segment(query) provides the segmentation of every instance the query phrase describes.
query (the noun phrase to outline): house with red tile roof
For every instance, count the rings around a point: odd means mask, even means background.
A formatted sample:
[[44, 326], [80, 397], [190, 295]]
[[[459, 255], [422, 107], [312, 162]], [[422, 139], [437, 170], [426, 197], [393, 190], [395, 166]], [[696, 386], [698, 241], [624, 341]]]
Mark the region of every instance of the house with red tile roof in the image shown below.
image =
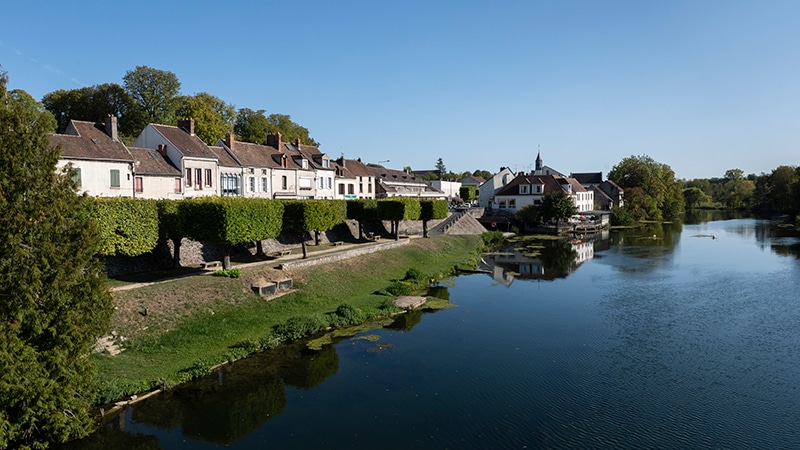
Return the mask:
[[335, 198], [344, 200], [351, 199], [375, 199], [374, 186], [374, 179], [373, 175], [367, 167], [360, 159], [345, 159], [343, 156], [332, 162], [336, 173], [335, 184]]
[[136, 147], [127, 147], [134, 159], [134, 196], [138, 198], [159, 199], [178, 199], [183, 198], [183, 180], [181, 171], [170, 161], [162, 151]]
[[519, 173], [517, 176], [495, 194], [492, 207], [513, 213], [528, 205], [541, 205], [544, 196], [556, 192], [564, 192], [571, 197], [579, 212], [589, 211], [593, 209], [593, 192], [585, 190], [575, 179], [566, 177], [559, 177], [551, 175], [539, 175]]
[[218, 157], [194, 132], [194, 119], [180, 119], [178, 126], [173, 126], [157, 124], [148, 124], [134, 142], [133, 146], [137, 147], [157, 150], [167, 157], [182, 172], [184, 187], [183, 195], [187, 198], [192, 197], [220, 195], [218, 181], [219, 180]]
[[109, 115], [104, 123], [71, 120], [63, 134], [48, 134], [51, 144], [62, 148], [58, 164], [58, 169], [71, 164], [79, 187], [79, 192], [98, 197], [134, 197], [134, 158], [119, 138], [117, 128], [117, 118]]

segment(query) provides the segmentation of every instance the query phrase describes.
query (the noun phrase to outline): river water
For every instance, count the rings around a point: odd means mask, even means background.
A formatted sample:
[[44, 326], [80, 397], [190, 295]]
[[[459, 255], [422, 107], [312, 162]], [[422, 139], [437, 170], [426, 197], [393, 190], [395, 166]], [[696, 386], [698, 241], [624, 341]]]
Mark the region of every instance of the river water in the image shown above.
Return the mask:
[[456, 306], [430, 313], [415, 312], [400, 317], [392, 326], [365, 332], [313, 353], [298, 344], [242, 360], [209, 376], [132, 406], [93, 436], [69, 448], [163, 449], [254, 448], [456, 449], [531, 448], [800, 448], [800, 239], [768, 222], [751, 219], [688, 221], [682, 225], [656, 225], [644, 230], [611, 232], [592, 240], [566, 242], [541, 249], [537, 254], [509, 249], [484, 256], [486, 272], [460, 276], [439, 284], [437, 291]]

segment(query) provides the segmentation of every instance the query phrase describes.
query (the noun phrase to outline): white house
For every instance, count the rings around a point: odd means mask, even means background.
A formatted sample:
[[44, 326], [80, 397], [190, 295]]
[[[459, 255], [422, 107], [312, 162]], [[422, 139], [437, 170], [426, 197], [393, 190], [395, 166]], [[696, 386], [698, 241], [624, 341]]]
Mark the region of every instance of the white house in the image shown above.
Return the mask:
[[512, 171], [506, 167], [501, 167], [499, 172], [493, 175], [493, 176], [479, 185], [479, 193], [480, 197], [479, 202], [479, 206], [486, 208], [491, 208], [496, 207], [494, 201], [495, 193], [508, 184], [514, 177], [514, 175]]
[[179, 127], [156, 124], [148, 124], [134, 142], [134, 146], [138, 147], [158, 150], [168, 158], [183, 173], [184, 191], [184, 197], [193, 197], [219, 195], [218, 180], [219, 180], [218, 157], [194, 132], [194, 119], [184, 119], [179, 121]]
[[157, 199], [178, 199], [183, 198], [183, 181], [181, 171], [168, 159], [164, 153], [156, 150], [134, 147], [128, 147], [129, 151], [135, 159], [134, 168], [134, 196], [138, 198]]
[[75, 177], [79, 187], [79, 192], [98, 197], [132, 197], [134, 193], [134, 158], [123, 143], [119, 139], [117, 129], [117, 118], [109, 115], [104, 123], [71, 120], [63, 134], [51, 134], [47, 136], [54, 146], [60, 146], [62, 150], [57, 165], [59, 169], [71, 164], [75, 172]]
[[563, 192], [569, 195], [580, 212], [593, 210], [593, 193], [583, 188], [576, 180], [571, 178], [557, 177], [550, 175], [526, 175], [521, 173], [495, 194], [494, 208], [514, 213], [527, 205], [540, 205], [545, 195], [557, 192]]

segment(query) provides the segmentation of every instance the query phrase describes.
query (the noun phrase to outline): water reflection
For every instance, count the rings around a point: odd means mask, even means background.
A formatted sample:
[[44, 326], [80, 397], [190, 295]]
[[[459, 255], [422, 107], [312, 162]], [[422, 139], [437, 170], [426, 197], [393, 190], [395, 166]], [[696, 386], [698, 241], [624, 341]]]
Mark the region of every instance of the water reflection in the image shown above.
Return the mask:
[[491, 274], [494, 280], [505, 286], [510, 286], [515, 279], [553, 280], [559, 278], [564, 278], [575, 271], [584, 262], [594, 257], [596, 243], [601, 242], [601, 237], [596, 240], [586, 240], [578, 239], [550, 242], [544, 242], [535, 252], [531, 252], [530, 248], [508, 247], [495, 252], [483, 255], [481, 270]]

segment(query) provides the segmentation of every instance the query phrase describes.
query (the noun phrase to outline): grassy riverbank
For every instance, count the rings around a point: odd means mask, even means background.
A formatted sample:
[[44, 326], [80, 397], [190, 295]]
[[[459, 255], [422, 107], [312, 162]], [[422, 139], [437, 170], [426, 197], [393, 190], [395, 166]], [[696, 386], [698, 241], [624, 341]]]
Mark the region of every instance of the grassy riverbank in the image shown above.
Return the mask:
[[[270, 263], [242, 268], [241, 278], [196, 276], [114, 293], [116, 311], [112, 329], [125, 339], [123, 352], [113, 357], [106, 353], [93, 355], [100, 387], [98, 402], [111, 401], [164, 385], [172, 385], [208, 371], [211, 366], [244, 356], [254, 350], [267, 347], [314, 324], [329, 325], [341, 304], [340, 312], [355, 311], [359, 319], [383, 317], [397, 310], [389, 303], [393, 297], [377, 293], [403, 277], [411, 268], [426, 278], [438, 278], [451, 272], [455, 266], [474, 267], [481, 242], [479, 236], [439, 236], [428, 239], [413, 239], [408, 245], [332, 263], [287, 272], [278, 270]], [[269, 280], [292, 278], [295, 289], [280, 297], [267, 301], [252, 292], [249, 285], [260, 277]], [[282, 326], [283, 335], [275, 332], [275, 326]]]

